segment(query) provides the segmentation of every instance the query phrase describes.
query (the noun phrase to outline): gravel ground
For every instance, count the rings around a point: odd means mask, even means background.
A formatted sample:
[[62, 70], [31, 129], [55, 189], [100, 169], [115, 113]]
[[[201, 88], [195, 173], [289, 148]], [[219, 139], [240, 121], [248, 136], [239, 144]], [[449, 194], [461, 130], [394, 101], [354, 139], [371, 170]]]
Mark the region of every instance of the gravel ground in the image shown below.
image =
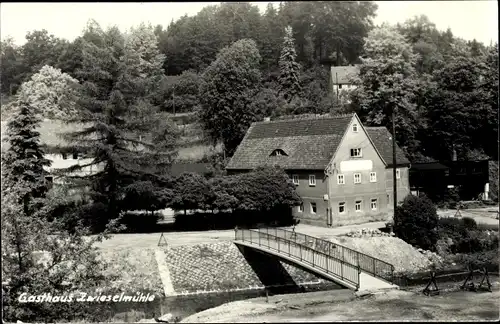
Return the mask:
[[360, 238], [342, 237], [329, 239], [333, 242], [340, 244], [384, 261], [394, 265], [396, 272], [401, 271], [418, 270], [428, 268], [431, 264], [429, 259], [409, 244], [398, 238], [394, 237], [364, 237]]
[[[346, 295], [340, 298], [332, 298], [330, 292], [316, 293], [315, 298], [308, 298], [308, 294], [275, 296], [267, 303], [262, 298], [238, 303], [231, 303], [193, 315], [183, 320], [182, 323], [199, 322], [251, 322], [255, 323], [270, 322], [308, 322], [331, 321], [381, 321], [448, 320], [452, 321], [475, 320], [498, 320], [499, 315], [498, 300], [500, 294], [497, 288], [493, 293], [480, 293], [456, 291], [447, 293], [432, 297], [428, 297], [423, 294], [397, 290], [393, 290], [358, 298]], [[282, 300], [277, 302], [278, 297]]]

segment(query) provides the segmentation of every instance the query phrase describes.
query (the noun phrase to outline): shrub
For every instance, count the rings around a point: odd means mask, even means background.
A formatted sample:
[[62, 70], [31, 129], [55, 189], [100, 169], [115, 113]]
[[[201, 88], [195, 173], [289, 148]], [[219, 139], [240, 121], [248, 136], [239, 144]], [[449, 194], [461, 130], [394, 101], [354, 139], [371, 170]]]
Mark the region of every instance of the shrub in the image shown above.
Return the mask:
[[426, 250], [434, 250], [438, 237], [437, 226], [438, 228], [438, 217], [435, 206], [433, 204], [428, 198], [423, 195], [419, 197], [411, 195], [408, 195], [404, 200], [402, 205], [397, 207], [394, 217], [394, 231], [395, 235], [410, 244]]
[[158, 213], [143, 213], [145, 212], [138, 213], [134, 213], [128, 212], [123, 214], [123, 215], [119, 222], [126, 227], [125, 231], [131, 233], [131, 232], [138, 233], [152, 232], [156, 230], [158, 222], [162, 216]]

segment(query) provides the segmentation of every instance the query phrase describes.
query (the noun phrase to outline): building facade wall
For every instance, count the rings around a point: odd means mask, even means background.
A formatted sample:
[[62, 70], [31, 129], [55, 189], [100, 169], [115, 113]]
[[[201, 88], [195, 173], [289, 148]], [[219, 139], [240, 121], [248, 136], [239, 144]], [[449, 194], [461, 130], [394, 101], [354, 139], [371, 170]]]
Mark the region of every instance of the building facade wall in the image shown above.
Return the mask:
[[[398, 203], [403, 201], [406, 196], [410, 194], [409, 173], [409, 167], [399, 167], [398, 170], [399, 170], [400, 178], [396, 179], [397, 183], [397, 197]], [[393, 211], [393, 177], [393, 168], [389, 167], [385, 171], [387, 197], [388, 201], [388, 209], [392, 215]]]
[[[294, 207], [292, 213], [294, 217], [300, 219], [302, 223], [321, 226], [326, 226], [328, 202], [324, 200], [324, 195], [327, 194], [328, 186], [328, 179], [322, 170], [315, 171], [295, 170], [287, 170], [287, 173], [293, 181], [294, 176], [298, 177], [299, 183], [295, 184], [297, 193], [302, 199], [302, 210], [298, 207]], [[314, 186], [309, 184], [309, 176], [314, 174], [316, 182]], [[312, 211], [311, 203], [316, 203], [316, 213]]]
[[[331, 211], [330, 222], [333, 226], [361, 223], [376, 220], [382, 220], [387, 218], [388, 209], [386, 187], [386, 166], [371, 143], [359, 120], [354, 116], [345, 134], [329, 167], [329, 207]], [[361, 157], [351, 157], [351, 149], [357, 149], [361, 147]], [[361, 183], [355, 183], [355, 174], [361, 175]], [[338, 175], [343, 175], [344, 183], [339, 183]], [[360, 208], [356, 209], [356, 202], [360, 202]], [[357, 130], [353, 130], [353, 124], [357, 124]], [[340, 203], [344, 203], [344, 210], [342, 211]]]

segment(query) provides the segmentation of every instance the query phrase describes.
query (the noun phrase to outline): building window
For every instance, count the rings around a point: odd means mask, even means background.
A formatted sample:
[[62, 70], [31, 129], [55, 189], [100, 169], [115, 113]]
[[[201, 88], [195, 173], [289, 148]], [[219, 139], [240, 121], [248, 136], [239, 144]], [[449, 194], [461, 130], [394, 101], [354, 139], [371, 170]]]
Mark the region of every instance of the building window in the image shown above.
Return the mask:
[[358, 124], [353, 124], [352, 127], [352, 131], [354, 132], [358, 132]]
[[316, 182], [315, 175], [309, 175], [309, 186], [315, 186], [316, 184]]
[[339, 84], [338, 87], [340, 89], [342, 89], [342, 84]]
[[400, 174], [400, 169], [396, 169], [396, 179], [400, 179], [401, 175]]
[[298, 185], [299, 185], [299, 176], [297, 175], [292, 175], [292, 178], [293, 184]]
[[376, 182], [377, 180], [376, 176], [376, 172], [370, 172], [370, 182]]
[[302, 203], [301, 205], [298, 206], [298, 212], [302, 213], [304, 211], [304, 207]]
[[466, 173], [466, 168], [460, 168], [458, 172], [457, 171], [457, 175], [465, 175]]
[[317, 207], [315, 202], [312, 202], [310, 203], [311, 211], [312, 214], [316, 214], [317, 210]]
[[74, 152], [72, 155], [73, 159], [78, 159], [79, 157], [79, 156], [78, 152]]
[[377, 210], [377, 199], [371, 199], [371, 203], [370, 206], [372, 210]]
[[339, 204], [338, 209], [340, 214], [345, 213], [345, 202], [339, 202]]
[[361, 182], [361, 173], [354, 173], [354, 183], [356, 184], [360, 184]]
[[66, 153], [62, 153], [62, 157], [65, 161], [67, 158], [67, 154]]
[[361, 205], [362, 201], [361, 200], [357, 200], [356, 202], [355, 200], [355, 210], [356, 212], [360, 212], [361, 210]]
[[345, 184], [345, 178], [343, 174], [338, 174], [337, 176], [338, 184]]
[[360, 148], [355, 148], [350, 150], [350, 156], [353, 157], [362, 157], [362, 149]]
[[271, 154], [271, 156], [287, 156], [287, 155], [284, 151], [280, 149], [278, 149], [274, 150]]

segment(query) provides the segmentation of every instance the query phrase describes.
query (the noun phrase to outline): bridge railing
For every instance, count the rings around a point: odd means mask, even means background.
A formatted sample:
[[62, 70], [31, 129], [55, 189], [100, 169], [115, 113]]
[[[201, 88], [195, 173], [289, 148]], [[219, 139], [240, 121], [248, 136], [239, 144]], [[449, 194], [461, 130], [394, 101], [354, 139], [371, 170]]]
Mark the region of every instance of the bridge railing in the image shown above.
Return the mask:
[[360, 269], [356, 266], [340, 259], [332, 255], [329, 255], [323, 251], [317, 250], [312, 247], [290, 239], [285, 238], [286, 233], [272, 230], [263, 230], [239, 229], [235, 231], [235, 239], [265, 247], [301, 261], [313, 267], [321, 270], [350, 284], [356, 288], [359, 288], [359, 279]]
[[384, 261], [335, 243], [322, 239], [293, 231], [277, 228], [262, 228], [254, 231], [265, 233], [284, 240], [289, 240], [304, 246], [310, 247], [317, 251], [322, 252], [334, 258], [357, 267], [359, 265], [360, 270], [379, 278], [383, 279], [392, 283], [394, 282], [394, 266]]

